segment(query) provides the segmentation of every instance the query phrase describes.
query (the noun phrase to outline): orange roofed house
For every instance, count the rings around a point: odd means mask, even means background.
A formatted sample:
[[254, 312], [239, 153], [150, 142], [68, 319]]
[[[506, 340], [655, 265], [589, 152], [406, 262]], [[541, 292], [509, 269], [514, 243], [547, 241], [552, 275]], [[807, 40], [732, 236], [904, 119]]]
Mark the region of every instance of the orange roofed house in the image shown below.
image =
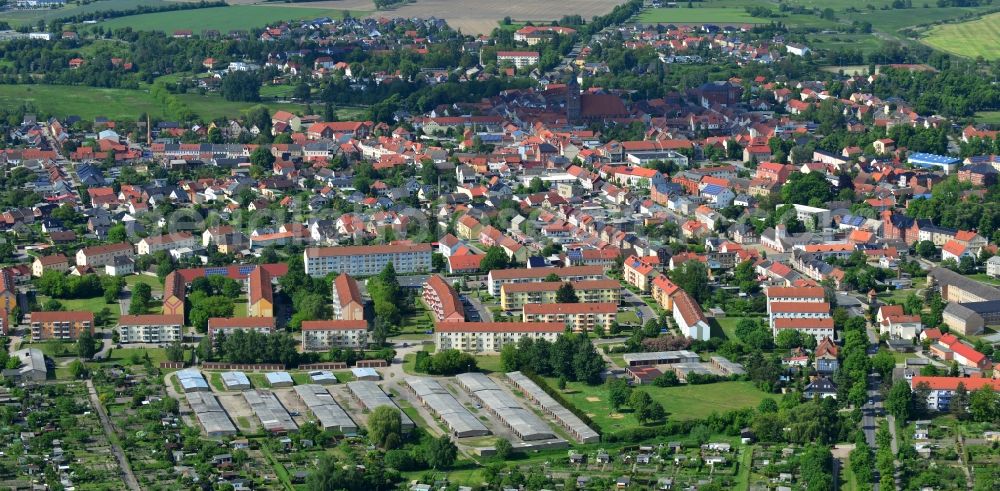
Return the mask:
[[336, 277], [332, 284], [333, 312], [333, 318], [341, 320], [349, 320], [353, 321], [364, 320], [365, 315], [364, 311], [365, 303], [360, 291], [357, 281], [353, 278], [343, 273]]
[[247, 314], [251, 317], [273, 317], [274, 310], [273, 295], [273, 288], [270, 274], [261, 267], [256, 267], [250, 274], [248, 278], [248, 307]]
[[464, 322], [466, 319], [463, 305], [458, 294], [450, 284], [440, 275], [432, 275], [428, 279], [423, 288], [423, 299], [432, 312], [437, 322]]
[[32, 312], [30, 325], [32, 341], [52, 340], [76, 340], [84, 330], [93, 333], [94, 325], [94, 313], [86, 311], [61, 311], [57, 312]]
[[123, 257], [134, 258], [135, 254], [132, 244], [125, 242], [83, 248], [78, 251], [76, 255], [76, 264], [79, 266], [88, 266], [96, 268], [105, 266], [109, 264], [113, 264], [116, 257]]
[[521, 338], [544, 339], [550, 342], [555, 342], [559, 335], [567, 330], [564, 323], [529, 322], [449, 322], [451, 323], [436, 323], [434, 336], [437, 351], [448, 349], [455, 349], [466, 352], [483, 353], [499, 353], [505, 344], [517, 343]]
[[164, 284], [163, 304], [162, 313], [165, 315], [180, 315], [183, 325], [183, 321], [186, 293], [186, 285], [183, 276], [177, 272], [172, 272], [165, 277]]

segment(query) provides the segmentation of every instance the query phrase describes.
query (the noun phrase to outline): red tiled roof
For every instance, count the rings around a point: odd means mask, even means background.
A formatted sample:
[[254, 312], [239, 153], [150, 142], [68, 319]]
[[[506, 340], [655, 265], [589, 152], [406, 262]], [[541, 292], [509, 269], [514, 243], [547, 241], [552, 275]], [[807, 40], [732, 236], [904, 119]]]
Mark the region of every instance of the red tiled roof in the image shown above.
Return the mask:
[[271, 317], [251, 317], [219, 318], [217, 317], [208, 319], [208, 330], [219, 329], [246, 329], [267, 328], [274, 329], [275, 325], [275, 318]]
[[834, 323], [832, 318], [826, 317], [828, 318], [813, 319], [807, 318], [780, 318], [774, 319], [775, 329], [782, 329], [834, 329]]
[[130, 326], [134, 325], [143, 326], [176, 325], [183, 325], [183, 315], [121, 315], [118, 321], [119, 326], [125, 325]]
[[381, 245], [359, 246], [325, 247], [314, 247], [305, 249], [307, 257], [360, 256], [361, 255], [386, 254], [430, 251], [432, 246], [428, 243], [419, 243], [417, 244], [395, 244]]
[[911, 387], [916, 388], [919, 384], [924, 383], [932, 390], [956, 390], [959, 384], [963, 384], [968, 391], [972, 391], [988, 385], [995, 390], [1000, 390], [1000, 380], [981, 377], [974, 378], [956, 377], [915, 376], [914, 376], [911, 380]]
[[539, 304], [535, 303], [523, 305], [524, 314], [528, 315], [533, 314], [543, 315], [552, 314], [568, 314], [573, 315], [578, 314], [617, 313], [617, 305], [613, 303], [559, 303]]
[[830, 304], [826, 302], [772, 302], [770, 305], [771, 312], [776, 313], [829, 313], [830, 309]]
[[823, 288], [815, 287], [769, 287], [766, 291], [768, 297], [783, 298], [825, 298], [825, 293]]
[[565, 331], [566, 327], [564, 323], [546, 322], [447, 322], [445, 323], [437, 323], [435, 326], [435, 332], [473, 332], [478, 333], [501, 332], [537, 332], [560, 333]]
[[303, 321], [300, 328], [304, 331], [335, 330], [367, 330], [368, 326], [366, 320], [316, 320], [312, 321]]
[[31, 312], [31, 321], [44, 323], [51, 322], [80, 322], [85, 321], [94, 322], [94, 313], [87, 311], [62, 311], [40, 312]]

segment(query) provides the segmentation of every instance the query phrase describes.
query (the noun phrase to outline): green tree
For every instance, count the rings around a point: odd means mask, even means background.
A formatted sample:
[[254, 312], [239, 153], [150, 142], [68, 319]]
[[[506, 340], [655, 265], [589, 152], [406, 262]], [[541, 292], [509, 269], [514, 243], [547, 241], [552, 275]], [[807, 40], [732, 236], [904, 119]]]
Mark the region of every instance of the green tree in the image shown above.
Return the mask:
[[608, 395], [608, 399], [610, 406], [613, 410], [617, 411], [628, 403], [630, 396], [631, 388], [628, 384], [627, 381], [621, 378], [609, 378], [607, 382]]
[[452, 466], [456, 459], [457, 455], [457, 448], [448, 435], [443, 435], [431, 441], [426, 456], [428, 464], [434, 469], [446, 469]]
[[886, 398], [885, 406], [887, 411], [902, 422], [907, 421], [912, 409], [912, 396], [909, 384], [905, 381], [897, 381], [891, 388]]
[[496, 459], [502, 461], [506, 461], [511, 455], [513, 451], [513, 447], [508, 439], [502, 438], [498, 438], [494, 446], [495, 454]]
[[556, 303], [578, 303], [579, 299], [574, 288], [570, 282], [564, 282], [559, 288], [556, 293]]
[[86, 378], [88, 374], [88, 370], [85, 364], [79, 359], [75, 359], [70, 363], [68, 367], [70, 374], [72, 378], [77, 380], [81, 379]]
[[998, 408], [998, 397], [996, 393], [990, 385], [984, 385], [981, 387], [971, 392], [969, 398], [969, 408], [968, 413], [973, 420], [979, 422], [988, 422], [995, 423], [1000, 422], [1000, 408]]
[[708, 272], [704, 263], [692, 260], [684, 262], [681, 266], [670, 272], [670, 279], [682, 289], [693, 297], [698, 303], [702, 303], [710, 297], [711, 291], [708, 285]]
[[77, 355], [81, 358], [90, 360], [99, 350], [100, 346], [99, 341], [95, 338], [89, 329], [85, 329], [81, 331], [77, 341]]
[[269, 171], [275, 161], [275, 157], [270, 151], [270, 149], [263, 146], [259, 146], [250, 154], [250, 161], [253, 165]]
[[509, 258], [506, 252], [499, 246], [490, 246], [487, 250], [485, 255], [480, 263], [480, 270], [484, 272], [488, 272], [492, 270], [499, 270], [507, 268], [509, 265]]
[[932, 241], [928, 240], [922, 240], [917, 243], [915, 249], [917, 253], [922, 257], [928, 259], [934, 257], [937, 252], [937, 248]]
[[371, 442], [377, 446], [387, 450], [396, 448], [401, 444], [402, 438], [402, 433], [401, 416], [399, 410], [395, 408], [387, 406], [380, 406], [371, 412], [368, 419], [368, 435]]

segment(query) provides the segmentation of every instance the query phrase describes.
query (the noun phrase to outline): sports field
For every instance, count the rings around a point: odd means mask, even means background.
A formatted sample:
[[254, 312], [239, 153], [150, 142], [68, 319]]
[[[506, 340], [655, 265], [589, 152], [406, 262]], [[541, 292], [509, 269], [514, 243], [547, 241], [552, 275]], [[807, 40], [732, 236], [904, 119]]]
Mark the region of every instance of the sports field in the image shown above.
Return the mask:
[[954, 24], [947, 24], [936, 26], [930, 29], [922, 41], [932, 47], [953, 54], [973, 58], [981, 56], [989, 60], [1000, 58], [1000, 13], [996, 13], [971, 21]]
[[[270, 23], [287, 20], [311, 19], [321, 17], [342, 18], [345, 11], [339, 9], [317, 8], [289, 8], [282, 6], [260, 5], [235, 5], [227, 7], [220, 7], [183, 11], [161, 12], [116, 18], [100, 24], [107, 29], [130, 27], [136, 30], [156, 30], [169, 33], [181, 29], [188, 29], [197, 34], [208, 29], [213, 29], [223, 33], [234, 30], [245, 30], [255, 27], [262, 27]], [[367, 11], [352, 11], [352, 16], [359, 17], [366, 15]]]

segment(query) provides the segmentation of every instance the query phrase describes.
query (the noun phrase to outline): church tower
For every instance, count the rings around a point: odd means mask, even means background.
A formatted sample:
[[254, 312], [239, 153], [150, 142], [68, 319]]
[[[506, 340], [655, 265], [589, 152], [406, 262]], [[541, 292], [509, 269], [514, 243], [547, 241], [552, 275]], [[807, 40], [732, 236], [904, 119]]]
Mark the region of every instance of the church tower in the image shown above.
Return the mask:
[[566, 102], [566, 110], [567, 120], [571, 123], [575, 123], [579, 121], [581, 113], [581, 98], [579, 85], [575, 71], [570, 73], [570, 78], [566, 85], [567, 89]]

